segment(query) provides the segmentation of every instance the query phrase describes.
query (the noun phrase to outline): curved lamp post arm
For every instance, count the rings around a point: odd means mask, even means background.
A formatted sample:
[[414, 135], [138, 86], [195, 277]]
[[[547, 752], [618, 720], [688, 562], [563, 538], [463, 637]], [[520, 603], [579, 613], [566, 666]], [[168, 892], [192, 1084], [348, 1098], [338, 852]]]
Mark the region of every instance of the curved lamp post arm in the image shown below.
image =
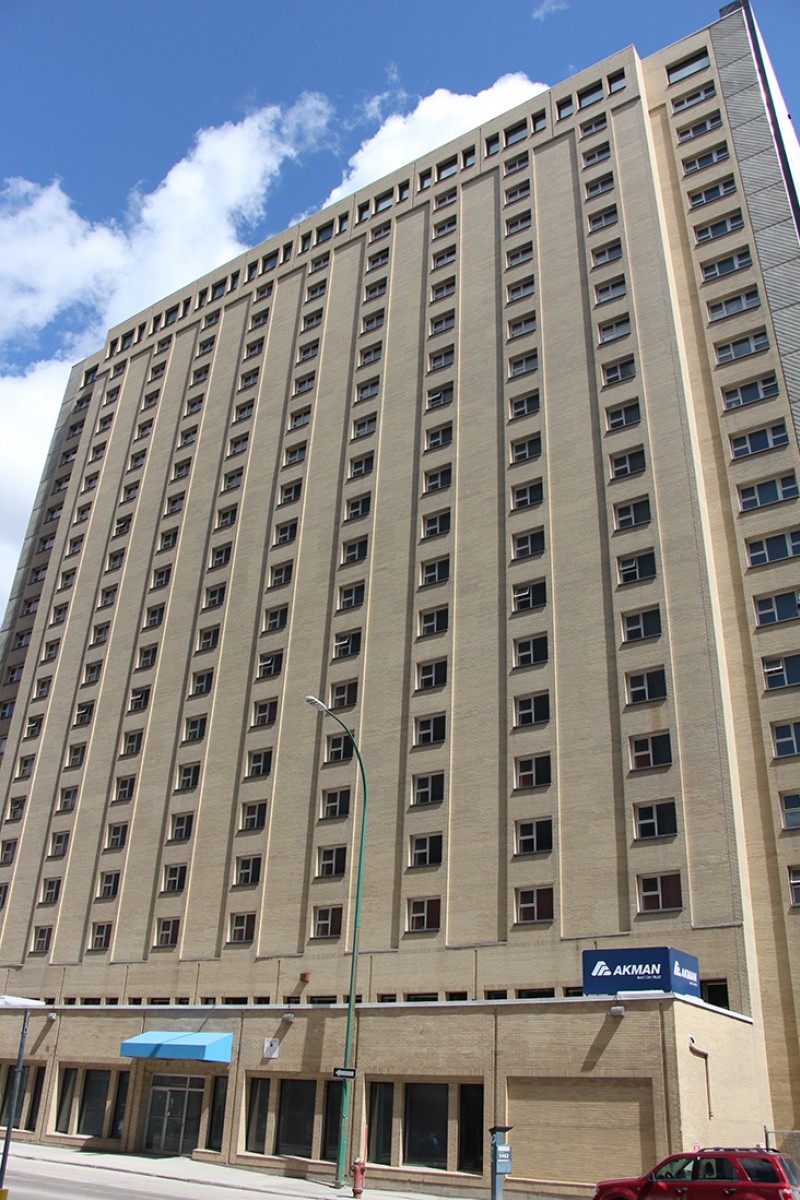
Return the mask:
[[[354, 1052], [353, 1040], [358, 957], [361, 918], [365, 840], [368, 803], [368, 791], [366, 770], [358, 744], [353, 733], [337, 715], [320, 700], [312, 696], [306, 696], [304, 700], [318, 711], [331, 717], [343, 730], [349, 739], [357, 758], [361, 775], [363, 795], [363, 807], [356, 879], [356, 891], [354, 912], [351, 966], [344, 1054], [344, 1067], [353, 1067]], [[351, 1080], [347, 1078], [342, 1081], [342, 1098], [336, 1172], [334, 1187], [340, 1189], [345, 1185], [347, 1149], [350, 1117]]]

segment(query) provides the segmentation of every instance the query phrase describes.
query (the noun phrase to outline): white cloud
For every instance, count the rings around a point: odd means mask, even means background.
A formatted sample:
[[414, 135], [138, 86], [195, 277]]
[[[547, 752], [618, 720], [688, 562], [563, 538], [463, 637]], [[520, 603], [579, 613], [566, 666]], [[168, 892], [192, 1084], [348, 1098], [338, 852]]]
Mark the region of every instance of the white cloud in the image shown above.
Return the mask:
[[[18, 555], [71, 363], [97, 348], [107, 328], [246, 249], [239, 237], [251, 223], [264, 219], [269, 192], [287, 163], [331, 140], [333, 111], [326, 97], [306, 93], [288, 110], [273, 105], [257, 110], [239, 122], [199, 131], [194, 145], [151, 193], [133, 193], [127, 214], [106, 224], [89, 222], [78, 213], [58, 180], [45, 186], [22, 179], [7, 180], [0, 193], [0, 343], [13, 348], [17, 362], [44, 332], [60, 347], [53, 358], [0, 374], [0, 419], [4, 433], [0, 456], [0, 606], [9, 593]], [[411, 113], [392, 112], [350, 160], [341, 184], [330, 194], [330, 203], [530, 98], [545, 87], [517, 74], [505, 76], [477, 95], [459, 95], [441, 89], [419, 100]], [[379, 121], [386, 110], [406, 107], [408, 99], [393, 68], [388, 69], [386, 91], [372, 100], [360, 115]]]
[[341, 184], [330, 193], [324, 204], [332, 204], [422, 155], [480, 125], [491, 118], [520, 104], [547, 88], [545, 84], [531, 82], [522, 72], [503, 76], [490, 87], [474, 95], [463, 95], [440, 89], [421, 99], [411, 113], [390, 115], [375, 134], [363, 143], [359, 149], [350, 159]]
[[544, 0], [533, 10], [532, 15], [533, 18], [542, 22], [549, 16], [556, 12], [568, 10], [569, 4], [564, 0]]
[[0, 441], [0, 594], [0, 604], [4, 604], [10, 590], [27, 524], [71, 367], [65, 360], [55, 359], [32, 364], [24, 373], [17, 376], [0, 376], [0, 420], [4, 434]]
[[80, 339], [60, 329], [60, 350], [54, 358], [0, 374], [0, 420], [4, 434], [0, 451], [0, 606], [9, 592], [22, 539], [72, 361], [95, 349], [111, 325], [246, 249], [238, 234], [239, 228], [263, 217], [269, 190], [285, 163], [319, 144], [333, 113], [326, 98], [306, 93], [287, 111], [273, 105], [259, 110], [239, 122], [200, 131], [190, 152], [176, 164], [151, 194], [134, 194], [125, 221], [93, 224], [79, 215], [58, 180], [44, 186], [21, 179], [8, 179], [0, 193], [0, 340], [18, 351], [61, 318], [84, 329]]

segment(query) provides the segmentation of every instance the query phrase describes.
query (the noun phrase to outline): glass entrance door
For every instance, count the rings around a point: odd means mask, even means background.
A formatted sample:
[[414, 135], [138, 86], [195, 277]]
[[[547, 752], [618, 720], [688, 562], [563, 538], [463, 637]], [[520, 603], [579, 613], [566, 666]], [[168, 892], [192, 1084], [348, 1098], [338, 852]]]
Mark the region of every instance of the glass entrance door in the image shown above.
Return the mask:
[[145, 1140], [145, 1150], [155, 1154], [176, 1155], [190, 1155], [198, 1144], [205, 1080], [201, 1077], [187, 1077], [175, 1075], [155, 1075], [152, 1082]]

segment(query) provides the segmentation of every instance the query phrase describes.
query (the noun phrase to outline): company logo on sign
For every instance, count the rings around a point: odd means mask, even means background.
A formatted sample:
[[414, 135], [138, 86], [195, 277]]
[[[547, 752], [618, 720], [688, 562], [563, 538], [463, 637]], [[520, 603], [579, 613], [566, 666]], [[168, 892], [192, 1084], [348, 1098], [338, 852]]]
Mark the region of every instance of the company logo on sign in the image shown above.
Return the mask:
[[613, 995], [619, 992], [651, 992], [655, 991], [700, 996], [699, 966], [696, 958], [666, 947], [648, 948], [583, 952], [583, 991], [585, 995]]
[[682, 966], [680, 962], [676, 960], [674, 964], [674, 976], [695, 984], [699, 982], [697, 972], [686, 967]]

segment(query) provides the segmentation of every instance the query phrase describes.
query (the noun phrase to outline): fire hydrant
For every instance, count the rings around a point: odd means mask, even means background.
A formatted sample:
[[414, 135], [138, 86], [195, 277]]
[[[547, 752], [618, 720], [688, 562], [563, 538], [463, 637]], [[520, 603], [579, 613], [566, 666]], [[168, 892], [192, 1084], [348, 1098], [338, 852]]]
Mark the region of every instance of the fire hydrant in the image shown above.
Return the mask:
[[355, 1159], [352, 1165], [353, 1185], [353, 1197], [361, 1197], [364, 1189], [365, 1171], [366, 1170], [364, 1162], [360, 1159]]

